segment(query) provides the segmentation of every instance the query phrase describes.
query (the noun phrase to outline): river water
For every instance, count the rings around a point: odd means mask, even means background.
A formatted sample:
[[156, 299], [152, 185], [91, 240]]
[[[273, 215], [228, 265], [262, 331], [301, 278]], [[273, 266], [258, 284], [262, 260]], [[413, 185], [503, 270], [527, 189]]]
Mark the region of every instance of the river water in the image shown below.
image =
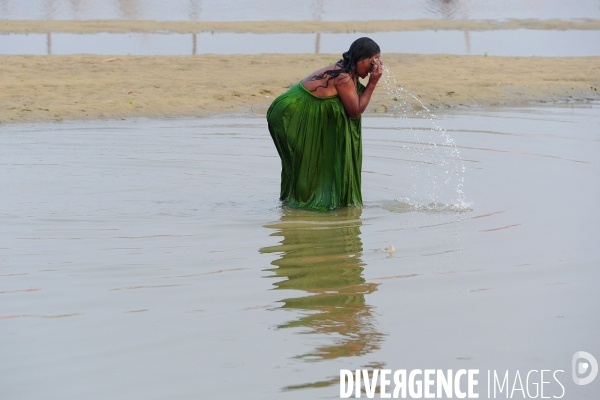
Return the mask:
[[441, 31], [420, 31], [329, 33], [273, 33], [269, 34], [247, 33], [216, 33], [206, 32], [185, 34], [137, 33], [100, 33], [84, 34], [62, 33], [24, 34], [0, 34], [0, 54], [15, 55], [58, 55], [81, 54], [120, 55], [186, 55], [209, 54], [298, 54], [307, 53], [337, 54], [360, 36], [368, 36], [377, 42], [385, 53], [479, 55], [528, 57], [532, 56], [549, 57], [600, 56], [600, 30], [569, 30], [565, 31], [517, 29], [513, 30], [474, 31], [445, 30]]
[[[583, 350], [599, 356], [600, 269], [599, 235], [600, 116], [598, 104], [513, 109], [455, 111], [441, 115], [440, 122], [454, 139], [465, 167], [463, 204], [456, 204], [451, 190], [436, 208], [415, 196], [414, 188], [427, 191], [427, 181], [415, 155], [420, 144], [418, 130], [429, 131], [430, 122], [410, 117], [410, 131], [393, 117], [364, 116], [363, 208], [320, 213], [287, 209], [278, 202], [279, 160], [261, 115], [246, 115], [196, 119], [103, 121], [0, 125], [1, 148], [0, 201], [0, 383], [4, 398], [167, 399], [273, 399], [338, 398], [340, 369], [364, 368], [480, 368], [480, 395], [485, 396], [485, 370], [565, 370], [560, 378], [570, 399], [598, 395], [600, 385], [576, 386], [569, 377], [572, 353]], [[548, 385], [546, 395], [560, 395], [560, 387]]]
[[246, 0], [241, 3], [235, 0], [171, 0], [167, 2], [160, 0], [108, 0], [99, 2], [91, 0], [0, 0], [0, 19], [23, 20], [85, 20], [108, 19], [143, 20], [239, 21], [272, 21], [276, 20], [295, 21], [321, 20], [326, 21], [437, 19], [505, 20], [510, 19], [571, 19], [600, 18], [600, 6], [596, 0], [578, 0], [574, 2], [567, 2], [560, 0], [508, 0], [501, 2], [487, 0], [483, 1], [463, 0], [381, 0], [373, 5], [359, 0], [310, 0], [306, 1], [288, 0], [279, 0], [275, 6], [271, 0]]

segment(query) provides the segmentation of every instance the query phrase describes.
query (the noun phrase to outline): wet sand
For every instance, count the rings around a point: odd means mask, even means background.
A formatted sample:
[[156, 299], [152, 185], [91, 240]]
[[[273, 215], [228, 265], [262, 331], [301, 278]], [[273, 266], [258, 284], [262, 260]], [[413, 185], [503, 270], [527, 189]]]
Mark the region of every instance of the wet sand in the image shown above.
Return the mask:
[[[115, 57], [86, 55], [66, 56], [0, 56], [0, 123], [141, 117], [164, 117], [203, 116], [222, 113], [263, 112], [275, 97], [316, 69], [338, 60], [339, 55], [328, 54], [314, 55], [309, 54], [283, 55], [262, 55], [132, 56]], [[538, 58], [394, 54], [384, 54], [384, 61], [408, 91], [416, 95], [427, 106], [438, 109], [472, 106], [513, 106], [543, 103], [598, 100], [600, 83], [600, 57]], [[384, 85], [381, 81], [367, 112], [386, 113], [391, 103]]]
[[407, 30], [482, 30], [511, 29], [596, 30], [600, 29], [600, 20], [595, 19], [575, 20], [538, 20], [534, 19], [498, 21], [490, 20], [481, 21], [420, 19], [416, 20], [364, 21], [238, 21], [226, 22], [156, 21], [108, 20], [61, 21], [45, 20], [0, 20], [0, 33], [35, 33], [58, 32], [83, 33], [106, 32], [118, 33], [123, 32], [171, 32], [176, 33], [213, 32], [242, 32], [265, 33], [292, 32], [296, 33], [315, 32], [373, 32]]

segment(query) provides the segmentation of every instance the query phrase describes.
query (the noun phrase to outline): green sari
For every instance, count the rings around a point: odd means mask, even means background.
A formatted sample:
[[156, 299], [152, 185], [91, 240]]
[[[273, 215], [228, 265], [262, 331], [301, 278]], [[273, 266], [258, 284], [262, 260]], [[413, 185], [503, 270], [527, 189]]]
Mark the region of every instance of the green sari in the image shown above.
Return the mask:
[[[338, 95], [321, 98], [316, 96], [304, 87], [302, 81], [274, 100], [267, 113], [268, 127], [282, 162], [280, 200], [286, 202], [290, 207], [325, 210], [348, 206], [362, 206], [361, 185], [362, 152], [361, 117], [353, 119], [348, 116]], [[359, 82], [358, 91], [360, 95], [364, 87]]]

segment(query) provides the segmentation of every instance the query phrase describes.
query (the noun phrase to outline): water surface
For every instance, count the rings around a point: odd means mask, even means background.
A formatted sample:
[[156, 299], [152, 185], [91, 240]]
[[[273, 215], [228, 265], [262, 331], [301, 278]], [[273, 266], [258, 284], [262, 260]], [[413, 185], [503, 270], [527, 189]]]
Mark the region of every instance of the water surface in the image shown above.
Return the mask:
[[276, 5], [270, 0], [246, 0], [242, 2], [234, 0], [172, 0], [168, 2], [157, 0], [109, 0], [100, 2], [89, 0], [1, 0], [0, 5], [0, 19], [57, 20], [115, 19], [136, 20], [180, 20], [203, 21], [270, 21], [275, 20], [298, 21], [316, 20], [331, 21], [420, 19], [484, 19], [495, 20], [518, 19], [571, 19], [600, 18], [600, 6], [596, 0], [579, 0], [575, 2], [567, 2], [559, 0], [508, 0], [501, 2], [494, 1], [452, 0], [406, 0], [402, 1], [390, 0], [379, 0], [376, 6], [357, 0], [307, 0], [303, 1], [289, 0], [279, 0]]
[[360, 36], [372, 37], [386, 53], [439, 54], [470, 55], [565, 57], [574, 56], [600, 56], [600, 31], [586, 30], [572, 30], [562, 31], [518, 29], [514, 30], [474, 31], [444, 30], [436, 31], [404, 31], [363, 33], [359, 32], [345, 33], [278, 33], [274, 34], [240, 33], [214, 33], [206, 32], [190, 34], [130, 33], [103, 33], [83, 34], [61, 33], [31, 34], [0, 34], [0, 54], [20, 55], [71, 54], [127, 55], [184, 55], [207, 54], [291, 54], [312, 53], [337, 54]]
[[[414, 195], [413, 188], [428, 189], [413, 159], [420, 142], [414, 131], [431, 129], [429, 121], [412, 118], [410, 133], [398, 118], [366, 116], [364, 120], [363, 208], [320, 213], [286, 209], [278, 202], [279, 161], [262, 116], [237, 116], [199, 119], [109, 121], [0, 125], [1, 188], [0, 207], [0, 383], [7, 398], [84, 399], [293, 398], [338, 397], [339, 370], [363, 367], [411, 368], [544, 369], [567, 370], [562, 382], [571, 398], [597, 395], [599, 386], [577, 387], [569, 380], [572, 353], [583, 350], [600, 355], [597, 339], [600, 297], [598, 290], [600, 253], [596, 244], [600, 231], [598, 167], [600, 113], [597, 105], [495, 111], [481, 110], [448, 113], [440, 121], [454, 138], [466, 167], [465, 194], [469, 205], [457, 211], [451, 207], [430, 208]], [[452, 193], [440, 201], [453, 203]]]

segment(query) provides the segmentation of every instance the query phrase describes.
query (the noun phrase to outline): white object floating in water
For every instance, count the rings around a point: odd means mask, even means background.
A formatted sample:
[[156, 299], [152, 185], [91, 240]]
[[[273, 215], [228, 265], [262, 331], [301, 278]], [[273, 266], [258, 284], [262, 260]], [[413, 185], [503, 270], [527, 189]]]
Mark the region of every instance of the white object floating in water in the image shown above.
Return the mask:
[[391, 245], [385, 248], [382, 248], [376, 249], [373, 251], [380, 252], [386, 252], [391, 253], [395, 252], [395, 249], [393, 245]]

